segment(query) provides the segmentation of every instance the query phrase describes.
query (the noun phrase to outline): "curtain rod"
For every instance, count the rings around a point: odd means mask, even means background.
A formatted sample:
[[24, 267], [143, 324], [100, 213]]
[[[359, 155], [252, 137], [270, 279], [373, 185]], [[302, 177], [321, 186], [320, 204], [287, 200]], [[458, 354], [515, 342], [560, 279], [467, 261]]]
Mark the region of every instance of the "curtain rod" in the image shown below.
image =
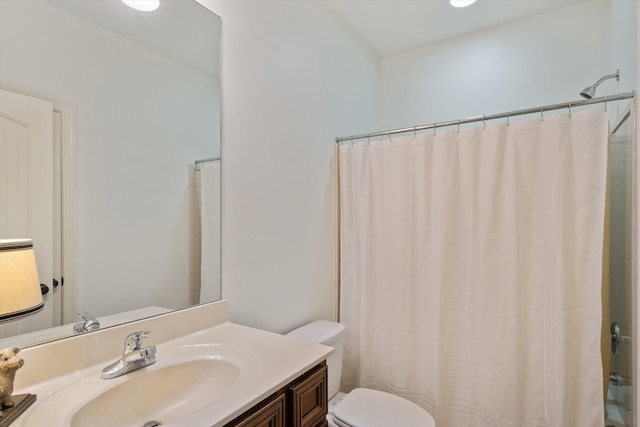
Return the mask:
[[635, 90], [633, 91], [620, 94], [589, 99], [582, 99], [580, 100], [525, 109], [496, 114], [479, 116], [462, 119], [443, 122], [439, 122], [431, 124], [377, 132], [336, 138], [336, 143], [340, 144], [344, 142], [360, 139], [368, 139], [374, 137], [385, 136], [389, 136], [400, 133], [415, 132], [428, 129], [434, 129], [442, 127], [455, 126], [476, 122], [506, 118], [529, 114], [541, 113], [548, 111], [563, 109], [588, 105], [600, 103], [604, 103], [627, 99], [635, 97]]

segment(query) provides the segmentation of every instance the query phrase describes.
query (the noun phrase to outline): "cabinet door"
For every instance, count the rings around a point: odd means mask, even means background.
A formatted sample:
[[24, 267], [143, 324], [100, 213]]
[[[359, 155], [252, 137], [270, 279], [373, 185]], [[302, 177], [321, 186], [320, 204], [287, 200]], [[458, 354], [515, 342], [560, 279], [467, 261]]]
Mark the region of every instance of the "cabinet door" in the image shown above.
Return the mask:
[[250, 412], [240, 420], [231, 423], [230, 425], [234, 427], [284, 427], [285, 401], [285, 395], [282, 393], [272, 401], [254, 411]]
[[313, 427], [326, 425], [326, 418], [328, 406], [327, 399], [327, 367], [324, 365], [318, 367], [300, 381], [295, 383], [289, 388], [288, 392], [291, 404], [289, 425], [293, 427]]

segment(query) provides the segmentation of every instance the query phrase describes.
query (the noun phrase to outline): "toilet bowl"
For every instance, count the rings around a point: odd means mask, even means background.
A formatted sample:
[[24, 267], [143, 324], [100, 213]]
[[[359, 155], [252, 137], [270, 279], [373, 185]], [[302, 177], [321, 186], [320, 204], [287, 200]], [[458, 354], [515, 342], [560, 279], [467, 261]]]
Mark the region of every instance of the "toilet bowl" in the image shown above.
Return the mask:
[[342, 366], [344, 338], [344, 325], [335, 322], [320, 320], [305, 325], [286, 334], [299, 339], [318, 343], [334, 347], [334, 353], [327, 358], [329, 411], [327, 418], [330, 427], [435, 427], [435, 422], [429, 413], [417, 405], [403, 398], [385, 392], [363, 388], [357, 388], [348, 393], [338, 393]]

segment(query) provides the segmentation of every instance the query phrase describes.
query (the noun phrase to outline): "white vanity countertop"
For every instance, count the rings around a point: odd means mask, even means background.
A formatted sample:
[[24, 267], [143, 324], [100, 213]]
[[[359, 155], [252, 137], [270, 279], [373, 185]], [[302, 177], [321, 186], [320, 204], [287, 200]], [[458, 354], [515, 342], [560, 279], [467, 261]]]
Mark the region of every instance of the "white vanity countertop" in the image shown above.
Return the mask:
[[[223, 326], [218, 327], [216, 331], [210, 331], [212, 340], [215, 334], [215, 343], [227, 343], [240, 346], [254, 352], [258, 356], [260, 365], [257, 374], [240, 388], [220, 399], [211, 407], [203, 411], [211, 414], [212, 423], [202, 425], [221, 425], [230, 421], [284, 386], [325, 359], [334, 349], [330, 347], [301, 341], [292, 338], [230, 323]], [[177, 424], [186, 427], [197, 425], [189, 422]]]
[[[26, 392], [38, 394], [37, 401], [13, 423], [14, 427], [42, 427], [34, 422], [38, 418], [37, 414], [47, 407], [47, 412], [59, 412], [58, 421], [53, 422], [54, 414], [50, 420], [58, 427], [67, 425], [70, 418], [91, 396], [74, 396], [70, 399], [65, 399], [65, 409], [53, 405], [57, 395], [80, 381], [80, 378], [90, 378], [103, 391], [120, 382], [128, 380], [127, 376], [139, 375], [146, 370], [160, 364], [164, 354], [168, 358], [176, 349], [196, 346], [202, 348], [221, 346], [240, 348], [252, 357], [250, 373], [230, 390], [205, 407], [179, 420], [161, 425], [174, 427], [222, 426], [258, 403], [325, 359], [332, 352], [333, 348], [228, 322], [227, 302], [223, 301], [206, 308], [196, 307], [190, 314], [183, 311], [143, 320], [140, 325], [132, 324], [111, 328], [101, 333], [111, 332], [102, 339], [99, 332], [87, 333], [84, 345], [113, 345], [113, 341], [120, 343], [107, 361], [104, 354], [95, 355], [97, 360], [92, 360], [88, 351], [79, 359], [85, 359], [84, 363], [76, 361], [60, 369], [47, 378], [41, 374], [66, 355], [75, 354], [72, 350], [79, 348], [78, 343], [69, 342], [70, 347], [65, 349], [61, 347], [62, 340], [55, 348], [27, 349], [24, 353], [25, 365], [17, 374], [15, 395]], [[143, 345], [155, 344], [157, 348], [157, 364], [115, 379], [95, 381], [104, 367], [119, 357], [124, 337], [133, 330], [149, 329], [153, 333]], [[210, 314], [204, 322], [212, 324], [173, 337], [169, 325], [179, 323], [178, 329], [185, 327], [184, 322], [192, 318], [195, 327], [202, 326], [202, 314]], [[153, 340], [154, 325], [159, 332], [158, 340]], [[38, 375], [27, 374], [26, 369], [38, 370]], [[153, 399], [154, 390], [149, 390], [148, 398]], [[211, 312], [216, 308], [221, 309], [223, 314]], [[18, 379], [22, 375], [26, 378], [18, 385]], [[32, 367], [48, 360], [45, 366]], [[74, 364], [79, 367], [70, 370]]]

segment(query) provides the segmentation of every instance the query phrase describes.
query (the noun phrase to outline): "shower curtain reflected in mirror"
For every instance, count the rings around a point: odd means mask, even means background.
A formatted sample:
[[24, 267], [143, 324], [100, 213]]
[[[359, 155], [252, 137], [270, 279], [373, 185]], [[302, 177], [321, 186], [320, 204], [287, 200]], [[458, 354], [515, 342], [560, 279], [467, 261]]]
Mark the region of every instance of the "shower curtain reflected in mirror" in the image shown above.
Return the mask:
[[221, 299], [221, 274], [220, 251], [221, 232], [220, 191], [220, 159], [198, 160], [191, 171], [192, 175], [191, 184], [191, 210], [190, 233], [191, 237], [190, 254], [190, 304], [196, 304], [214, 301]]
[[418, 403], [433, 415], [438, 425], [449, 427], [512, 426], [601, 427], [604, 419], [602, 358], [600, 349], [602, 269], [606, 186], [608, 115], [602, 107], [586, 111], [464, 129], [450, 129], [367, 143], [347, 144], [340, 146], [341, 299], [340, 316], [346, 328], [343, 388], [369, 387], [394, 393]]

